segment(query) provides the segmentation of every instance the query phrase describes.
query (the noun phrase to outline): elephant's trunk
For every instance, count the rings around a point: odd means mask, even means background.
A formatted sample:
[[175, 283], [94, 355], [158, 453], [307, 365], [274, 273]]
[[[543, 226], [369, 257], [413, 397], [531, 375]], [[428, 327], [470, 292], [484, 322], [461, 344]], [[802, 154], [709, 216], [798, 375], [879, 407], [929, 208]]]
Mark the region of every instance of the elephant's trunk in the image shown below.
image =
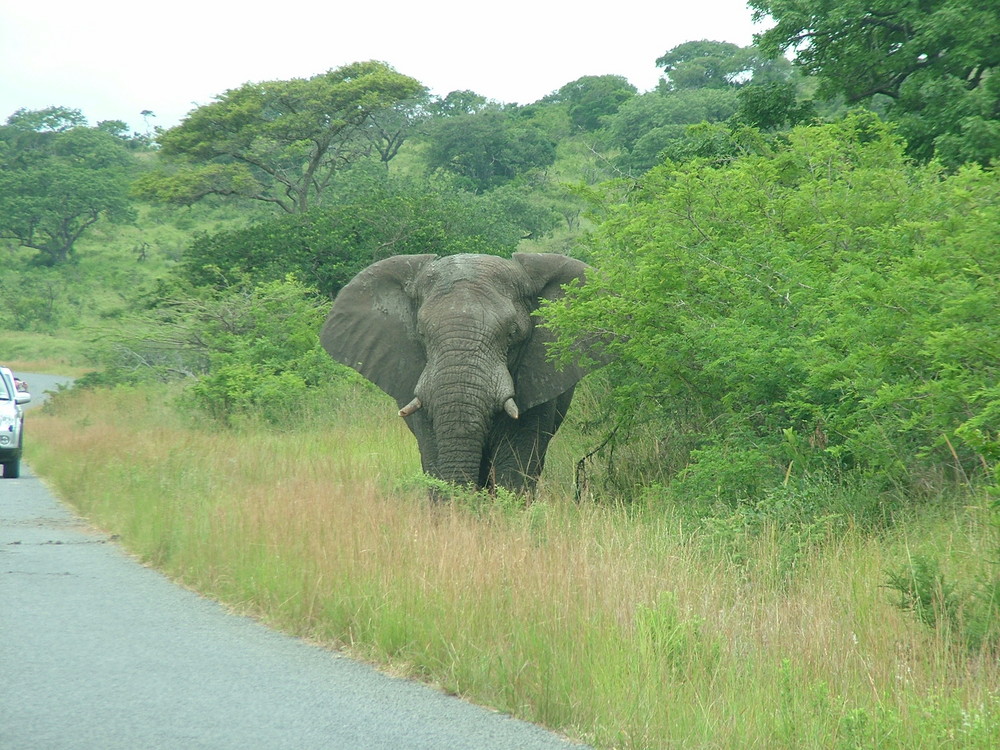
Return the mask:
[[513, 385], [505, 364], [470, 369], [466, 361], [455, 366], [438, 368], [432, 382], [436, 383], [433, 391], [420, 401], [430, 409], [437, 441], [436, 475], [441, 479], [461, 485], [481, 486], [488, 479], [483, 476], [486, 441], [496, 415], [501, 409], [516, 419], [517, 407], [512, 397]]
[[488, 430], [485, 407], [478, 400], [462, 401], [451, 398], [448, 402], [448, 409], [434, 414], [434, 427], [438, 442], [437, 471], [441, 479], [461, 485], [479, 485], [485, 443]]

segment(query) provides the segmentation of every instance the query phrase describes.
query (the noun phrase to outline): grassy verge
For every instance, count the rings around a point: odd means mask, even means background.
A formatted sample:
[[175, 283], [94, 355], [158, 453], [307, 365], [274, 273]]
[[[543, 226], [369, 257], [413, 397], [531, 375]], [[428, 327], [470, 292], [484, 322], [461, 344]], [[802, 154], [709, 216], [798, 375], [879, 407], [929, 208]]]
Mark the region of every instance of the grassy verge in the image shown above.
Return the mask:
[[[146, 560], [177, 579], [272, 625], [438, 685], [443, 689], [549, 726], [604, 748], [834, 748], [995, 747], [1000, 739], [1000, 667], [994, 657], [962, 649], [897, 609], [884, 586], [886, 575], [914, 546], [934, 546], [959, 563], [983, 556], [988, 530], [974, 507], [929, 512], [876, 535], [851, 526], [816, 530], [790, 554], [785, 530], [766, 524], [734, 546], [732, 533], [690, 523], [679, 511], [571, 503], [558, 480], [528, 508], [460, 503], [430, 507], [421, 489], [405, 485], [418, 471], [415, 443], [384, 403], [373, 404], [366, 389], [333, 393], [325, 418], [306, 419], [293, 433], [250, 427], [220, 433], [185, 421], [158, 390], [126, 390], [61, 395], [46, 412], [30, 414], [28, 459], [68, 501]], [[554, 477], [570, 474], [571, 466], [553, 465]]]
[[78, 376], [90, 369], [85, 364], [84, 345], [74, 340], [52, 335], [24, 332], [0, 331], [0, 364], [11, 368], [16, 372], [40, 372], [64, 375]]

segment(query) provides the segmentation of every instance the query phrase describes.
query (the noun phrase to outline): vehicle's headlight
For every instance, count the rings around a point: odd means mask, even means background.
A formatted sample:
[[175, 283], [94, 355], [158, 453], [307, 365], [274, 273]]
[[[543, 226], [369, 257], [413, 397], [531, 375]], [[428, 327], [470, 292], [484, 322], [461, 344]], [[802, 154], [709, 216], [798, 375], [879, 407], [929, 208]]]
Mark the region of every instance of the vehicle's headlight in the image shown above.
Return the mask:
[[5, 415], [0, 415], [0, 430], [6, 430], [10, 431], [14, 428], [15, 424], [15, 418]]

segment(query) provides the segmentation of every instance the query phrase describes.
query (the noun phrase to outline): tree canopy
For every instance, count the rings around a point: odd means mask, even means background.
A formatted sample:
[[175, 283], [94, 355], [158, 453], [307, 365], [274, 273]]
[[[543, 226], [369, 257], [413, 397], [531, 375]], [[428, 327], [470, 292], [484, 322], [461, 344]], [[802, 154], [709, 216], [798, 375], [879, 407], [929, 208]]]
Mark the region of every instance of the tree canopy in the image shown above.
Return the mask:
[[637, 95], [637, 89], [622, 76], [613, 75], [585, 76], [563, 86], [549, 99], [567, 103], [569, 117], [573, 126], [585, 131], [595, 131], [603, 125], [605, 118], [616, 113], [622, 104]]
[[777, 81], [787, 80], [792, 68], [786, 59], [775, 55], [769, 56], [756, 47], [741, 47], [732, 43], [707, 40], [684, 42], [669, 50], [656, 61], [656, 65], [664, 70], [665, 89], [669, 91], [710, 88], [719, 89], [742, 86], [751, 83], [759, 84]]
[[[404, 113], [408, 103], [426, 93], [422, 84], [382, 63], [372, 61], [351, 64], [307, 79], [250, 83], [222, 94], [212, 103], [195, 109], [180, 125], [159, 135], [162, 156], [173, 161], [174, 169], [150, 173], [137, 185], [141, 194], [187, 205], [210, 194], [241, 196], [274, 205], [288, 213], [302, 213], [321, 200], [324, 191], [338, 170], [368, 152], [373, 142], [367, 138], [379, 124], [388, 126], [389, 118], [380, 114], [397, 106]], [[393, 126], [382, 158], [390, 158], [398, 148], [399, 130]]]
[[38, 111], [20, 110], [12, 115], [0, 130], [0, 236], [39, 251], [37, 262], [43, 265], [54, 265], [64, 262], [72, 255], [75, 244], [84, 232], [103, 217], [122, 219], [130, 216], [129, 184], [133, 167], [133, 158], [121, 140], [106, 129], [88, 127], [80, 110], [53, 107]]
[[357, 273], [371, 263], [393, 255], [427, 253], [446, 255], [464, 252], [510, 255], [527, 232], [548, 229], [553, 219], [510, 204], [517, 198], [498, 190], [481, 196], [459, 188], [456, 178], [417, 179], [395, 178], [380, 170], [354, 170], [331, 187], [332, 200], [305, 213], [263, 220], [242, 228], [199, 236], [184, 252], [183, 272], [186, 278], [197, 285], [220, 286], [246, 278], [257, 284], [280, 280], [291, 274], [330, 298]]
[[686, 137], [689, 126], [705, 122], [713, 123], [727, 120], [737, 111], [738, 99], [736, 88], [731, 87], [687, 89], [673, 92], [653, 91], [635, 97], [624, 103], [614, 117], [609, 119], [607, 127], [610, 143], [623, 151], [618, 164], [634, 173], [645, 171], [659, 162], [661, 153], [673, 143]]
[[429, 170], [440, 170], [465, 178], [473, 189], [481, 192], [500, 186], [533, 169], [547, 167], [554, 162], [556, 155], [556, 144], [543, 130], [529, 121], [519, 118], [516, 112], [494, 107], [470, 114], [457, 114], [436, 120], [427, 130], [427, 148], [424, 156]]
[[912, 153], [926, 159], [938, 154], [954, 167], [970, 158], [985, 163], [1000, 154], [1000, 84], [995, 73], [1000, 60], [1000, 9], [996, 2], [981, 3], [976, 0], [935, 0], [918, 3], [901, 0], [749, 0], [758, 20], [769, 15], [777, 24], [759, 36], [760, 47], [771, 55], [794, 50], [796, 64], [820, 80], [820, 95], [842, 95], [850, 102], [864, 103], [877, 94], [890, 98], [889, 115], [899, 120]]

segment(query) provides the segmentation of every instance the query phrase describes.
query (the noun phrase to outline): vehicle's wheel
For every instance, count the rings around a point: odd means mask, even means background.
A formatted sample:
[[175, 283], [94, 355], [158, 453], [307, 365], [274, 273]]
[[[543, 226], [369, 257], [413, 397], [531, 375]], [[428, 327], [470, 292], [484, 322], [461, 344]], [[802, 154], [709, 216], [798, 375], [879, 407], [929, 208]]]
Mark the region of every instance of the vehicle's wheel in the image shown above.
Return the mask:
[[19, 458], [3, 464], [3, 479], [15, 479], [20, 477], [20, 460]]

